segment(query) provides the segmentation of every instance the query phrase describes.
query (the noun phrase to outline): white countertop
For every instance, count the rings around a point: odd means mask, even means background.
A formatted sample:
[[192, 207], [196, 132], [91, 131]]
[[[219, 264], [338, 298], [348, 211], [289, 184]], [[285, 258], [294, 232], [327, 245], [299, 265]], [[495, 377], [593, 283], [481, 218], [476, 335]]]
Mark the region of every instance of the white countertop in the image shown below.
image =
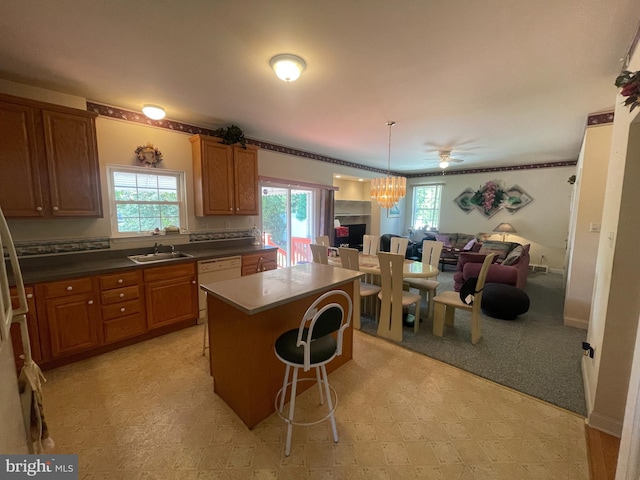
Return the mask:
[[200, 288], [209, 294], [233, 306], [239, 310], [251, 315], [285, 304], [314, 293], [323, 291], [329, 288], [351, 282], [363, 276], [364, 273], [316, 263], [309, 263], [287, 268], [272, 270], [229, 280], [200, 285]]

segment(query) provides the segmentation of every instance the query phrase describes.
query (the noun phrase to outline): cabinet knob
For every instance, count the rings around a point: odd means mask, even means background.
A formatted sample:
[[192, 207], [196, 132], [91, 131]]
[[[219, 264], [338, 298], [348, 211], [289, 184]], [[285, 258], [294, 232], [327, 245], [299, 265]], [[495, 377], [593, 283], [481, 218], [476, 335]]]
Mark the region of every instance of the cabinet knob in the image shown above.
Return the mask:
[[196, 281], [194, 280], [192, 280], [192, 284], [196, 284]]
[[238, 206], [236, 209], [236, 211], [239, 211], [240, 210]]
[[54, 206], [53, 209], [54, 211], [58, 211], [60, 209], [56, 206]]
[[36, 208], [37, 211], [41, 211], [44, 209], [40, 206], [39, 206], [37, 207]]
[[124, 293], [120, 293], [119, 296], [121, 298], [122, 298], [126, 295]]
[[122, 284], [123, 283], [123, 279], [118, 279], [117, 283]]
[[123, 307], [120, 309], [120, 312], [125, 312], [126, 309]]
[[234, 209], [231, 207], [228, 209], [231, 211]]
[[66, 289], [68, 291], [72, 291], [73, 289], [73, 287], [71, 286], [67, 286]]
[[89, 300], [87, 303], [90, 305], [93, 305], [94, 301], [93, 300]]
[[33, 294], [30, 293], [25, 296], [30, 299], [33, 298]]

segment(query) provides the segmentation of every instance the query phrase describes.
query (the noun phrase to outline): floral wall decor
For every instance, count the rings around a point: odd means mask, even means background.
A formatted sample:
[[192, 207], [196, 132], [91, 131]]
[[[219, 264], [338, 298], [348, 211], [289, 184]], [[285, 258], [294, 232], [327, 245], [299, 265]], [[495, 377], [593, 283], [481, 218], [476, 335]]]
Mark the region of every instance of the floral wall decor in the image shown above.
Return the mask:
[[135, 154], [138, 160], [143, 166], [150, 167], [157, 167], [162, 160], [162, 154], [159, 149], [155, 148], [152, 143], [148, 143], [144, 146], [138, 146], [135, 151]]
[[640, 105], [640, 71], [632, 72], [625, 70], [616, 78], [615, 85], [616, 87], [621, 88], [620, 94], [626, 98], [623, 106], [630, 106], [630, 112]]
[[533, 199], [522, 189], [517, 185], [505, 189], [501, 181], [496, 180], [492, 180], [487, 182], [477, 190], [473, 191], [470, 187], [466, 189], [453, 200], [464, 212], [468, 213], [473, 210], [477, 210], [487, 218], [490, 218], [503, 208], [513, 213], [530, 203]]

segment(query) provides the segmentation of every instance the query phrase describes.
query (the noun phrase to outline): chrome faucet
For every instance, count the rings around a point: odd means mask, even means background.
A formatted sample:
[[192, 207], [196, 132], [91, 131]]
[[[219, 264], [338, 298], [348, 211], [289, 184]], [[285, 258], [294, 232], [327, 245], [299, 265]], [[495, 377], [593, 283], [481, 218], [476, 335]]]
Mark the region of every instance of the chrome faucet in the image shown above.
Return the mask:
[[162, 243], [158, 244], [157, 241], [154, 246], [153, 254], [156, 255], [159, 253], [159, 249], [164, 245]]

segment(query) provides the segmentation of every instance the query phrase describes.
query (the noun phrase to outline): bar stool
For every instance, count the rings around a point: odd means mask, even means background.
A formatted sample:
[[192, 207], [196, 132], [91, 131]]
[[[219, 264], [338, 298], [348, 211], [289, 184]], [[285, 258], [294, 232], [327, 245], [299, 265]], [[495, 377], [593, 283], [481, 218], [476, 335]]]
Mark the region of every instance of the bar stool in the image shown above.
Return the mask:
[[[333, 358], [342, 354], [343, 333], [349, 327], [352, 313], [352, 301], [348, 294], [341, 290], [332, 290], [318, 297], [306, 311], [298, 328], [287, 331], [276, 340], [274, 348], [277, 358], [286, 365], [283, 385], [277, 394], [275, 400], [276, 413], [287, 423], [287, 434], [284, 454], [289, 457], [291, 446], [292, 425], [308, 426], [316, 424], [329, 418], [331, 422], [334, 442], [338, 443], [338, 437], [334, 414], [337, 403], [337, 394], [328, 382], [326, 366]], [[299, 422], [294, 420], [295, 405], [297, 385], [299, 381], [314, 381], [313, 378], [297, 378], [300, 367], [306, 372], [315, 367], [320, 399], [320, 404], [324, 405], [324, 396], [326, 396], [328, 413], [320, 419], [312, 422]], [[291, 391], [288, 417], [283, 415], [286, 393], [290, 384]], [[337, 301], [337, 297], [346, 297], [348, 312], [345, 317], [344, 308]], [[332, 297], [336, 297], [331, 302], [319, 308], [319, 304]], [[293, 377], [289, 383], [289, 376], [293, 366]], [[332, 391], [335, 398], [335, 403], [332, 398]]]

